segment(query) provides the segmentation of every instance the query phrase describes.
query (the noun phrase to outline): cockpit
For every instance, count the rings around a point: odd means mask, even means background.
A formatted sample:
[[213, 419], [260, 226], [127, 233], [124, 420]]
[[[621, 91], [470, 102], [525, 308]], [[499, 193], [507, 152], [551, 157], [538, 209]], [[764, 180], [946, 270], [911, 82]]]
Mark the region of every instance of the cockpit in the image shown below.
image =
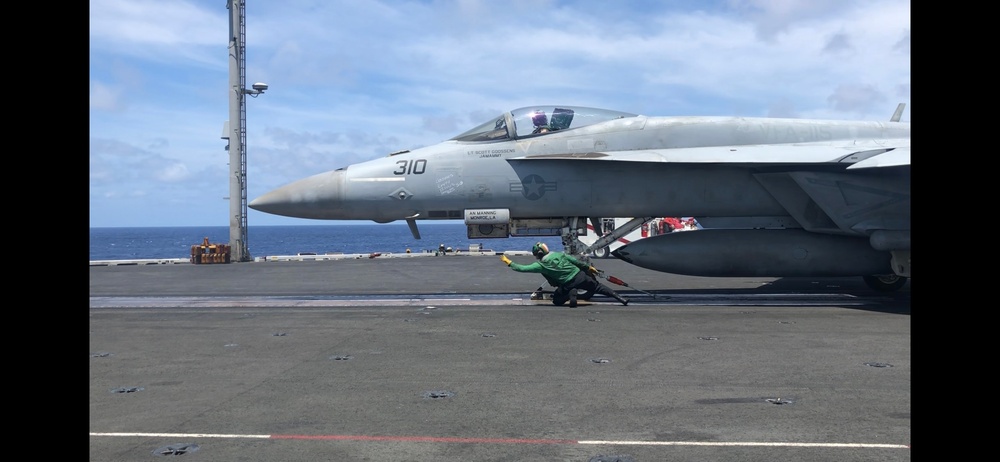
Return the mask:
[[500, 115], [476, 127], [453, 138], [451, 140], [469, 142], [496, 141], [518, 139], [536, 136], [541, 136], [558, 131], [573, 129], [611, 120], [638, 116], [635, 114], [603, 109], [569, 106], [532, 106], [517, 109]]

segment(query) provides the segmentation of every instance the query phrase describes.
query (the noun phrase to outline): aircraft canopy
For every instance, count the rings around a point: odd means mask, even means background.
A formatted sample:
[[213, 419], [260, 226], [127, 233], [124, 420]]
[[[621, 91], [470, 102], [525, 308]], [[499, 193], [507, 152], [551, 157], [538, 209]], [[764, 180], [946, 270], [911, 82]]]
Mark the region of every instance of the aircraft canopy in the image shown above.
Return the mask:
[[638, 116], [635, 114], [611, 110], [573, 106], [531, 106], [517, 109], [499, 115], [478, 126], [455, 137], [451, 140], [468, 142], [479, 141], [495, 141], [521, 138], [545, 134], [560, 130], [572, 129], [616, 119]]

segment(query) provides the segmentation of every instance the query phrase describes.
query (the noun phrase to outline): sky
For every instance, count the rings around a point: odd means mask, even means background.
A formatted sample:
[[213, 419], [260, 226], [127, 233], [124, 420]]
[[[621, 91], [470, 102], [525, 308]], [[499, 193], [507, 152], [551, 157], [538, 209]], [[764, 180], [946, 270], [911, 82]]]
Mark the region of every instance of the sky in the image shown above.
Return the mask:
[[[509, 0], [501, 2], [484, 0], [245, 0], [246, 83], [264, 82], [270, 87], [261, 95], [246, 98], [247, 195], [250, 200], [297, 179], [390, 154], [442, 142], [507, 110], [532, 105], [554, 104], [603, 108], [652, 116], [694, 115], [869, 120], [888, 120], [899, 103], [907, 104], [901, 120], [910, 122], [910, 2], [906, 0]], [[229, 155], [222, 134], [229, 115], [229, 11], [226, 0], [90, 0], [89, 21], [89, 222], [96, 227], [229, 226]], [[283, 217], [248, 210], [248, 226], [334, 224], [338, 222]]]

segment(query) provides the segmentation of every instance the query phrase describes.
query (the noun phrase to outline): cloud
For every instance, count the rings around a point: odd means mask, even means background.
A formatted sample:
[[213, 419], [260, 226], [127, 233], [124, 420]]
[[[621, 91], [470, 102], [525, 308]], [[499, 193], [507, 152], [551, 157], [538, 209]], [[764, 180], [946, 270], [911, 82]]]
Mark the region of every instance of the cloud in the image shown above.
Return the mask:
[[121, 96], [121, 90], [104, 84], [100, 82], [92, 81], [90, 88], [90, 105], [91, 109], [95, 109], [107, 111], [116, 111], [124, 109], [124, 105], [120, 98]]
[[887, 101], [886, 95], [876, 86], [860, 84], [844, 84], [838, 86], [828, 99], [833, 105], [835, 110], [846, 112], [855, 112], [864, 113], [881, 104]]
[[808, 22], [820, 20], [850, 7], [853, 2], [840, 0], [729, 0], [729, 4], [738, 12], [745, 13], [755, 26], [758, 36], [767, 41], [772, 41], [781, 33], [786, 31], [792, 27]]

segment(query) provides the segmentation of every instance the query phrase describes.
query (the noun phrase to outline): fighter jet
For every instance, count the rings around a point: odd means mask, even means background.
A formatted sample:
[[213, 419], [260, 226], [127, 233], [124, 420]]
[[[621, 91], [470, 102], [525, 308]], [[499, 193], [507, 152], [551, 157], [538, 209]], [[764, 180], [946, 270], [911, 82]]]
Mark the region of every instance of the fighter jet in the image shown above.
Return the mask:
[[[658, 235], [623, 246], [614, 253], [618, 258], [647, 269], [687, 275], [728, 277], [859, 276], [877, 290], [898, 290], [910, 276], [910, 123], [900, 121], [902, 103], [888, 121], [866, 121], [704, 116], [649, 116], [596, 108], [558, 105], [529, 106], [506, 112], [437, 145], [407, 150], [301, 179], [262, 195], [247, 204], [255, 210], [283, 216], [325, 220], [371, 220], [382, 223], [405, 219], [417, 240], [419, 220], [464, 220], [470, 239], [560, 235], [566, 251], [579, 256], [606, 245], [654, 217], [677, 216], [694, 217], [704, 230]], [[586, 234], [587, 219], [600, 232], [601, 217], [636, 217], [587, 247], [577, 237]]]

